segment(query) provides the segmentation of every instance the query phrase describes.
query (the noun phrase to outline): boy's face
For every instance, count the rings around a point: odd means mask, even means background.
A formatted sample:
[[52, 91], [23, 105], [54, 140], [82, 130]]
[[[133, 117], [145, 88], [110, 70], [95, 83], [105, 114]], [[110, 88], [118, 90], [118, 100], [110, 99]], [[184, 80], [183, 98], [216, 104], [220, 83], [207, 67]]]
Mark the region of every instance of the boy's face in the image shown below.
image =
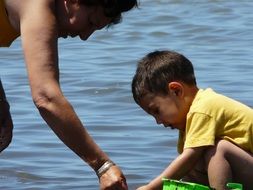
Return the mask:
[[65, 6], [66, 18], [65, 20], [61, 19], [59, 19], [60, 25], [59, 37], [63, 37], [65, 38], [69, 36], [74, 37], [78, 36], [83, 40], [87, 40], [92, 33], [97, 30], [99, 30], [103, 28], [108, 25], [111, 21], [111, 18], [109, 18], [104, 15], [104, 11], [102, 7], [98, 6], [86, 6], [81, 4], [80, 5], [78, 1], [65, 1]]
[[158, 124], [163, 124], [165, 128], [166, 127], [176, 128], [180, 130], [184, 130], [185, 128], [185, 123], [186, 117], [185, 113], [182, 109], [181, 107], [180, 98], [176, 95], [160, 95], [149, 93], [142, 98], [140, 102], [140, 105], [142, 108], [144, 110], [149, 114], [153, 116]]

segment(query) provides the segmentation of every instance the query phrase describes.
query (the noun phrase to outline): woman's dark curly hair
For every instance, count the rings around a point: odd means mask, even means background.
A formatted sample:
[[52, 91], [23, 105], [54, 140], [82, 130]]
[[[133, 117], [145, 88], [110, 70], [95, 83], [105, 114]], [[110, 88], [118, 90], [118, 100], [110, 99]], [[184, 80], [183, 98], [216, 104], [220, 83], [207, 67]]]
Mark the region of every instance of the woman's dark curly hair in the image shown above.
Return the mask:
[[80, 3], [89, 6], [102, 6], [104, 9], [105, 16], [106, 16], [113, 19], [112, 20], [111, 24], [116, 24], [120, 22], [122, 18], [121, 13], [124, 12], [128, 11], [134, 7], [138, 7], [138, 5], [137, 0], [80, 0]]

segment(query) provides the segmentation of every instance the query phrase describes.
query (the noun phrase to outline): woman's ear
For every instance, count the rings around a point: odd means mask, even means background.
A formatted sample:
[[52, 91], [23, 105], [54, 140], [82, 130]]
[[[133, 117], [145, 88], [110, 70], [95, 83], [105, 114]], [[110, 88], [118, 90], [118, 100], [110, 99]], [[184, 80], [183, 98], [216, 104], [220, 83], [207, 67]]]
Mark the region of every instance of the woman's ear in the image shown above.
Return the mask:
[[170, 94], [180, 97], [183, 95], [183, 87], [181, 83], [177, 82], [172, 82], [168, 83], [168, 90], [170, 93]]
[[71, 6], [75, 5], [79, 5], [79, 3], [80, 5], [79, 0], [64, 0], [66, 6], [70, 6], [71, 4]]
[[71, 23], [72, 23], [74, 18], [73, 17], [75, 16], [76, 12], [76, 10], [80, 7], [79, 0], [64, 0], [64, 4], [66, 13], [68, 18]]

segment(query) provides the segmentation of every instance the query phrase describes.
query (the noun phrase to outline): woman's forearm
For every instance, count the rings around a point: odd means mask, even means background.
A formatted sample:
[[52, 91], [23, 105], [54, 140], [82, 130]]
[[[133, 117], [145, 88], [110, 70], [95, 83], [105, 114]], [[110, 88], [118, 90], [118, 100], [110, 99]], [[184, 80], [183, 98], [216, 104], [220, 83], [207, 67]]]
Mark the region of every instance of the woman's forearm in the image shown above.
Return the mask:
[[80, 120], [75, 112], [73, 108], [69, 103], [64, 97], [59, 97], [51, 99], [50, 101], [39, 101], [35, 104], [38, 108], [40, 113], [43, 118], [55, 133], [65, 144], [87, 163], [96, 171], [105, 161], [109, 159], [108, 157], [100, 148], [94, 141], [82, 124]]

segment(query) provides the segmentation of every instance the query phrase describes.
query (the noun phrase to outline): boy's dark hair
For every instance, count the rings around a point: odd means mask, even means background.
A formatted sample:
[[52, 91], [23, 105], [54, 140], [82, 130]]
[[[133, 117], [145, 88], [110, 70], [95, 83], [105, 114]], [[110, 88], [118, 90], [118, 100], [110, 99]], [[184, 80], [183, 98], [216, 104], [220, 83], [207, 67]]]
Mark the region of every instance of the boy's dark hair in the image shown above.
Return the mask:
[[142, 59], [139, 61], [137, 69], [134, 77], [132, 83], [132, 89], [133, 97], [137, 104], [139, 104], [140, 99], [148, 93], [161, 94], [165, 95], [168, 94], [168, 90], [167, 83], [174, 81], [180, 81], [185, 83], [189, 85], [196, 85], [196, 80], [194, 75], [194, 71], [192, 63], [184, 56], [176, 52], [166, 50], [162, 51], [155, 51], [148, 54]]
[[121, 20], [122, 18], [121, 13], [124, 12], [128, 11], [134, 7], [138, 7], [138, 5], [137, 0], [80, 0], [80, 3], [84, 4], [88, 6], [97, 6], [99, 5], [103, 7], [104, 9], [105, 16], [106, 16], [113, 19], [110, 25], [113, 24], [118, 24]]

